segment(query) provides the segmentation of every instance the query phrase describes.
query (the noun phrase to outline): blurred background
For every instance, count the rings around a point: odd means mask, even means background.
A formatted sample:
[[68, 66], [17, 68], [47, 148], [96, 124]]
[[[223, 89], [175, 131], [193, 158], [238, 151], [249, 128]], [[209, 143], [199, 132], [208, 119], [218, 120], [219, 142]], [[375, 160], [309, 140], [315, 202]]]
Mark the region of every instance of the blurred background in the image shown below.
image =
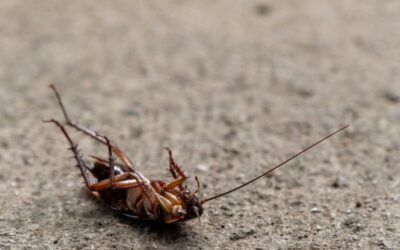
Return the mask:
[[[156, 249], [231, 249], [343, 248], [351, 249], [391, 249], [400, 247], [400, 179], [400, 61], [400, 2], [395, 0], [337, 1], [306, 0], [261, 1], [48, 1], [0, 1], [0, 249], [30, 247], [57, 249]], [[348, 123], [351, 127], [273, 174], [237, 192], [208, 204], [200, 222], [192, 220], [172, 227], [138, 222], [122, 218], [92, 199], [87, 193], [63, 137], [57, 129], [40, 121], [46, 118], [63, 118], [49, 87], [51, 83], [57, 86], [73, 119], [108, 136], [125, 150], [137, 167], [149, 178], [168, 179], [166, 146], [172, 147], [177, 160], [191, 177], [199, 176], [204, 197], [218, 193], [243, 183], [328, 133]], [[79, 134], [70, 132], [84, 154], [106, 155], [106, 149]], [[191, 179], [187, 185], [195, 188]]]

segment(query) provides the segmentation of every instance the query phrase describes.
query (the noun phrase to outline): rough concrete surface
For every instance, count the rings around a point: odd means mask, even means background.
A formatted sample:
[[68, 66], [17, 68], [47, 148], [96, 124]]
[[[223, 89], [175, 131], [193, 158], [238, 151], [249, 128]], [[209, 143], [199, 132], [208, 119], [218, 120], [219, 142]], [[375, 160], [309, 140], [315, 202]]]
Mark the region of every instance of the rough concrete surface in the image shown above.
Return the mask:
[[[228, 1], [32, 1], [0, 1], [0, 249], [75, 249], [295, 249], [301, 248], [360, 249], [399, 249], [400, 243], [400, 2], [396, 0], [338, 0]], [[162, 147], [170, 146], [190, 177], [198, 176], [202, 184], [202, 196], [207, 197], [235, 186], [260, 173], [328, 133], [350, 122], [350, 128], [265, 178], [235, 193], [207, 204], [202, 219], [169, 226], [135, 221], [117, 215], [88, 195], [65, 140], [55, 127], [41, 122], [45, 118], [63, 118], [49, 87], [50, 83], [57, 84], [72, 118], [107, 135], [126, 151], [140, 171], [152, 178], [169, 179], [167, 154]], [[79, 143], [82, 154], [106, 155], [106, 149], [72, 130], [73, 139]], [[187, 184], [192, 188], [196, 186], [192, 178]]]

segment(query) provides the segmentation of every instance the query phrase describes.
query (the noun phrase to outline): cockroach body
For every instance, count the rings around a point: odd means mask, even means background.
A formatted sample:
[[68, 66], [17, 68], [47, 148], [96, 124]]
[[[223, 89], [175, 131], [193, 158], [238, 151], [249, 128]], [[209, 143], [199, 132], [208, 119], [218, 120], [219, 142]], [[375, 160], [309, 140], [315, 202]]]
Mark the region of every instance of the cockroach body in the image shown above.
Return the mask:
[[[197, 189], [192, 191], [182, 184], [188, 179], [181, 167], [175, 162], [171, 150], [167, 148], [169, 156], [169, 170], [173, 178], [171, 181], [155, 180], [149, 180], [134, 167], [131, 161], [123, 152], [120, 148], [110, 142], [108, 138], [76, 123], [71, 122], [58, 92], [52, 84], [51, 87], [57, 99], [65, 119], [65, 125], [62, 124], [58, 121], [54, 119], [44, 121], [53, 123], [59, 127], [69, 143], [78, 167], [85, 182], [87, 189], [97, 198], [102, 201], [111, 208], [121, 214], [128, 217], [140, 220], [145, 220], [160, 221], [168, 224], [187, 220], [200, 217], [203, 212], [203, 204], [209, 201], [231, 193], [249, 184], [270, 173], [281, 166], [335, 134], [348, 127], [348, 125], [332, 133], [296, 154], [264, 173], [237, 187], [225, 192], [206, 199], [200, 199], [196, 196], [201, 186], [196, 176]], [[83, 159], [79, 153], [77, 144], [74, 143], [66, 130], [64, 125], [68, 126], [80, 131], [99, 142], [107, 146], [108, 158], [103, 158], [95, 156], [90, 157], [94, 159], [93, 166], [89, 166]]]

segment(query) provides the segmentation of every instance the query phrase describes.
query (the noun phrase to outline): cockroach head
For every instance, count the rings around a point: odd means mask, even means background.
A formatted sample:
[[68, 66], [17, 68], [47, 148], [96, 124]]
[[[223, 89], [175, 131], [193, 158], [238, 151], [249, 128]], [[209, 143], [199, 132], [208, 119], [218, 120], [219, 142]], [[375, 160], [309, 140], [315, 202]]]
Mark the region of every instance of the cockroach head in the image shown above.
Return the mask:
[[186, 206], [187, 216], [188, 218], [186, 219], [190, 219], [200, 217], [203, 213], [203, 209], [201, 201], [198, 198], [195, 194], [194, 192], [190, 192], [189, 190], [185, 190], [183, 194], [183, 198], [185, 202]]

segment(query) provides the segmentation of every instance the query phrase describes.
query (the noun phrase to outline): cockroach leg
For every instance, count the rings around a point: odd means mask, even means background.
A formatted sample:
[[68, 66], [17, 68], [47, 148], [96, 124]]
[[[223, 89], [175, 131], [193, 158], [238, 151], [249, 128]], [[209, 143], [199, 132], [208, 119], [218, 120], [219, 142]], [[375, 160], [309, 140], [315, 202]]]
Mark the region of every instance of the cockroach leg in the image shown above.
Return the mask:
[[183, 183], [187, 178], [185, 177], [180, 177], [174, 180], [169, 183], [168, 183], [162, 187], [162, 191], [161, 192], [165, 191], [163, 190], [167, 190], [174, 189], [176, 187], [181, 186]]
[[141, 181], [140, 180], [140, 176], [139, 178], [136, 174], [132, 174], [132, 176], [137, 182], [144, 196], [148, 199], [148, 203], [144, 204], [144, 209], [149, 217], [151, 217], [155, 215], [159, 199], [158, 200], [157, 194], [155, 194], [154, 190], [151, 185], [150, 183], [145, 183]]
[[[97, 162], [107, 165], [108, 168], [108, 166], [109, 160], [108, 160], [104, 158], [99, 157], [94, 155], [87, 155], [90, 157], [96, 160]], [[122, 163], [118, 162], [117, 165], [124, 169], [128, 168], [128, 166], [127, 166]], [[115, 162], [114, 163], [115, 165]]]
[[194, 194], [198, 193], [200, 190], [200, 184], [199, 180], [197, 176], [195, 176], [195, 179], [197, 184], [197, 188], [194, 192]]
[[124, 181], [116, 182], [113, 187], [116, 189], [123, 189], [134, 188], [139, 187], [139, 184], [134, 180], [126, 180]]
[[[100, 136], [102, 137], [103, 137], [107, 144], [109, 160], [108, 165], [109, 163], [109, 179], [112, 187], [114, 187], [115, 182], [114, 177], [115, 179], [114, 165], [115, 167], [115, 159], [113, 155], [112, 147], [109, 139], [105, 136]], [[101, 135], [97, 135], [99, 136]]]
[[[78, 124], [70, 122], [69, 118], [67, 119], [66, 117], [66, 122], [68, 126], [70, 126], [83, 133], [90, 136], [90, 137], [103, 144], [107, 145], [107, 141], [101, 136], [99, 136], [97, 132], [91, 130]], [[113, 152], [117, 155], [117, 157], [125, 164], [123, 165], [128, 167], [128, 170], [133, 170], [133, 165], [131, 161], [123, 152], [118, 146], [110, 144]]]
[[[107, 145], [107, 141], [102, 137], [97, 134], [96, 132], [91, 130], [76, 123], [73, 123], [70, 119], [63, 104], [61, 97], [58, 92], [54, 85], [50, 85], [50, 86], [54, 93], [57, 99], [64, 116], [66, 124], [71, 127], [89, 136], [99, 142], [103, 144]], [[129, 169], [126, 170], [133, 170], [133, 165], [131, 161], [123, 152], [120, 148], [115, 145], [111, 145], [113, 151], [121, 160]]]
[[89, 186], [90, 189], [94, 191], [103, 191], [111, 188], [122, 189], [132, 187], [137, 187], [138, 183], [134, 180], [129, 179], [132, 175], [131, 173], [127, 172], [121, 174], [114, 177], [114, 182], [112, 183], [110, 179], [106, 179], [99, 182], [93, 184]]
[[111, 188], [118, 189], [124, 189], [140, 187], [136, 180], [123, 180], [118, 182], [114, 182], [112, 185], [109, 179], [103, 181], [90, 186], [90, 189], [94, 191], [102, 191], [107, 190]]
[[171, 174], [174, 179], [178, 178], [177, 172], [175, 170], [175, 164], [174, 160], [172, 156], [172, 152], [170, 148], [168, 147], [163, 148], [168, 151], [169, 157], [169, 170]]
[[[182, 169], [178, 165], [173, 158], [172, 151], [170, 148], [166, 147], [165, 148], [169, 155], [170, 169], [169, 169], [172, 175], [175, 180], [173, 181], [175, 181], [179, 179], [183, 180], [178, 184], [178, 186], [180, 190], [184, 190], [184, 188], [182, 184], [187, 178]], [[176, 187], [176, 186], [177, 185], [173, 186]], [[180, 176], [179, 178], [177, 177]]]
[[[72, 140], [62, 124], [56, 120], [52, 119], [44, 122], [51, 122], [58, 126], [61, 130], [70, 144], [70, 148], [72, 151], [77, 162], [77, 166], [78, 166], [84, 179], [86, 185], [89, 190], [94, 191], [102, 191], [114, 187], [118, 189], [123, 189], [128, 188], [135, 187], [139, 186], [138, 182], [134, 180], [128, 180], [132, 175], [132, 173], [128, 172], [118, 175], [113, 178], [114, 183], [109, 179], [98, 182], [96, 178], [90, 173], [89, 168], [82, 159], [80, 155], [76, 144], [74, 144]], [[110, 166], [112, 165], [113, 160], [110, 161]]]
[[165, 213], [170, 214], [172, 211], [172, 204], [170, 200], [165, 197], [161, 195], [156, 195], [156, 198], [158, 202], [162, 208]]
[[86, 185], [89, 190], [90, 186], [96, 183], [97, 179], [90, 173], [89, 168], [82, 159], [79, 153], [77, 144], [74, 143], [65, 129], [65, 128], [59, 121], [52, 119], [44, 122], [49, 122], [53, 123], [60, 128], [62, 132], [68, 141], [70, 145], [70, 148], [74, 155], [74, 157], [77, 163], [77, 165], [80, 170], [81, 174], [83, 177]]

